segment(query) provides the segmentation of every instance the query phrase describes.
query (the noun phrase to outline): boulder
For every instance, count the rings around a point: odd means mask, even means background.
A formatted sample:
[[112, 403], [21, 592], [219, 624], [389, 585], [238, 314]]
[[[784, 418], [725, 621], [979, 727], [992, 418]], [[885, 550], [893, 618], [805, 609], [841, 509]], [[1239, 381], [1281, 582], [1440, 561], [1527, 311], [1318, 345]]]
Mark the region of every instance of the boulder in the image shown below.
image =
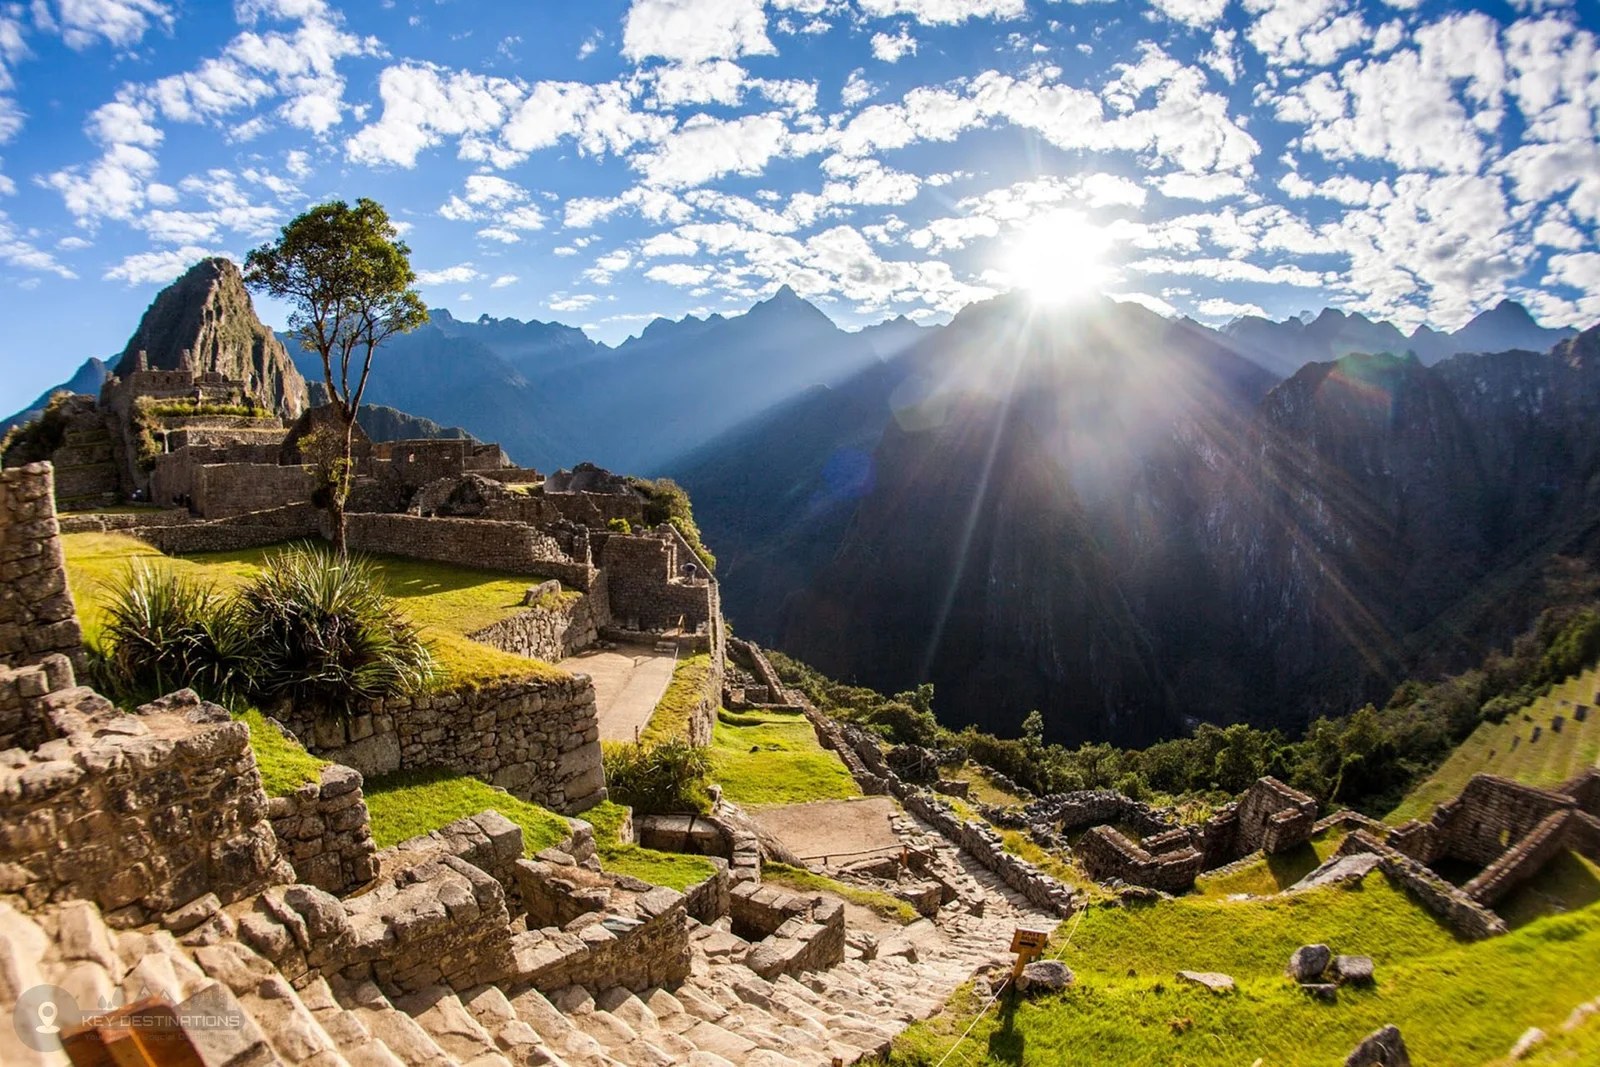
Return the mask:
[[1332, 1003], [1337, 1000], [1338, 987], [1335, 983], [1321, 982], [1308, 982], [1300, 984], [1300, 989], [1306, 994], [1324, 1002]]
[[1521, 1036], [1509, 1052], [1508, 1058], [1513, 1061], [1522, 1060], [1529, 1056], [1533, 1050], [1547, 1040], [1547, 1034], [1542, 1029], [1535, 1027], [1530, 1027]]
[[1332, 958], [1331, 950], [1324, 944], [1313, 944], [1299, 947], [1291, 957], [1286, 972], [1288, 976], [1301, 983], [1312, 982], [1320, 978], [1327, 969]]
[[1016, 984], [1020, 992], [1031, 994], [1057, 992], [1066, 988], [1074, 982], [1075, 976], [1067, 965], [1057, 960], [1033, 961], [1025, 966]]
[[551, 579], [529, 587], [525, 593], [523, 600], [523, 606], [533, 606], [543, 597], [548, 594], [559, 594], [561, 590], [560, 581]]
[[1342, 984], [1371, 985], [1374, 980], [1374, 962], [1370, 957], [1341, 955], [1334, 958], [1331, 971], [1337, 982]]
[[1234, 980], [1228, 975], [1217, 972], [1201, 972], [1184, 970], [1177, 972], [1177, 978], [1204, 987], [1219, 995], [1231, 994], [1236, 988]]
[[1362, 1040], [1345, 1060], [1345, 1067], [1412, 1067], [1409, 1054], [1399, 1029], [1392, 1024], [1374, 1032]]

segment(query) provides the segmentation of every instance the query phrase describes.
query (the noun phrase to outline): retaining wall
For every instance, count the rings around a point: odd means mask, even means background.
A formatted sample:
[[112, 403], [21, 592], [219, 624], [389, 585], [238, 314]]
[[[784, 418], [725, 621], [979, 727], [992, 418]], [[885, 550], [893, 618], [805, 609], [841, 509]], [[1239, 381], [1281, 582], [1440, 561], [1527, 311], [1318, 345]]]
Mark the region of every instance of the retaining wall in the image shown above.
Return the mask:
[[317, 719], [297, 709], [275, 711], [312, 754], [355, 768], [368, 777], [404, 769], [446, 768], [475, 776], [549, 808], [570, 813], [585, 809], [606, 798], [592, 683], [585, 677], [568, 676], [553, 680], [503, 681], [477, 688], [380, 700], [342, 722], [331, 718]]
[[281, 852], [293, 867], [295, 880], [340, 896], [368, 883], [377, 873], [376, 848], [371, 834], [369, 813], [364, 800], [361, 775], [352, 768], [332, 763], [323, 768], [318, 781], [306, 783], [289, 795], [268, 798], [266, 809]]
[[386, 553], [462, 566], [557, 578], [571, 587], [587, 593], [595, 577], [594, 567], [572, 561], [553, 537], [520, 523], [478, 519], [443, 518], [381, 513], [354, 513], [347, 515], [347, 543], [352, 550], [374, 553]]

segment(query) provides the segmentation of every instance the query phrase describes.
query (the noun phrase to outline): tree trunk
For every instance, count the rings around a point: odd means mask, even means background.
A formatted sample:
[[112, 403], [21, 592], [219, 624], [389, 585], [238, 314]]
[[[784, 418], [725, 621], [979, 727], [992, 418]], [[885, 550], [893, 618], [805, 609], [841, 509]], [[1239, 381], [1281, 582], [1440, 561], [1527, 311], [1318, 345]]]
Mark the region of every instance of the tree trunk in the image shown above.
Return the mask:
[[336, 555], [342, 560], [348, 557], [346, 503], [350, 490], [353, 472], [353, 441], [354, 413], [347, 410], [341, 412], [343, 425], [342, 444], [342, 458], [334, 480], [330, 503], [330, 517], [333, 529], [333, 545]]

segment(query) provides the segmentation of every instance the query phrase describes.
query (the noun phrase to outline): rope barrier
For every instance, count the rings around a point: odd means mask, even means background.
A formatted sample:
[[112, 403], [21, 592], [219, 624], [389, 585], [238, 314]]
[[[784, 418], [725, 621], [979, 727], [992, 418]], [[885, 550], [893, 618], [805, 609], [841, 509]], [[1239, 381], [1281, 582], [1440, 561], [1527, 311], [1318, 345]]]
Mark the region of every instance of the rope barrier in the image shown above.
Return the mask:
[[[1002, 994], [1011, 981], [1009, 974], [1001, 983], [987, 1002], [960, 1037], [937, 1063], [934, 1067], [942, 1067], [967, 1039], [972, 1031]], [[1080, 908], [1075, 914], [1073, 924], [1061, 948], [1052, 959], [1059, 960], [1069, 948], [1086, 908]]]

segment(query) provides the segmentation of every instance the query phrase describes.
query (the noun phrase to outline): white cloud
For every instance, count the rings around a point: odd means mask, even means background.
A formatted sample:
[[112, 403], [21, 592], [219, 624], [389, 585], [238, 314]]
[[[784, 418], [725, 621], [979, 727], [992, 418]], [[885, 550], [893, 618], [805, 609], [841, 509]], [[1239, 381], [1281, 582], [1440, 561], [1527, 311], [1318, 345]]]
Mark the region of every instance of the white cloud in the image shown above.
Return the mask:
[[1151, 6], [1160, 11], [1169, 18], [1197, 28], [1210, 26], [1220, 18], [1230, 0], [1151, 0]]
[[858, 0], [858, 5], [863, 13], [871, 17], [884, 18], [900, 15], [909, 16], [924, 25], [946, 25], [959, 23], [975, 18], [991, 18], [1001, 20], [1020, 18], [1026, 13], [1025, 0]]
[[685, 287], [697, 286], [705, 282], [714, 273], [710, 267], [680, 263], [655, 265], [644, 272], [646, 278], [674, 286]]
[[1193, 200], [1209, 202], [1242, 195], [1247, 189], [1245, 181], [1236, 174], [1205, 174], [1173, 173], [1160, 177], [1158, 186], [1161, 193], [1168, 198]]
[[916, 39], [911, 36], [906, 27], [902, 26], [894, 36], [881, 32], [873, 34], [870, 43], [873, 56], [881, 61], [893, 64], [905, 56], [916, 54], [918, 46]]
[[1266, 311], [1254, 303], [1242, 303], [1220, 298], [1207, 298], [1196, 303], [1195, 310], [1201, 317], [1214, 320], [1230, 320], [1246, 316], [1266, 317]]
[[508, 287], [515, 284], [520, 280], [519, 275], [508, 273], [497, 276], [491, 283], [491, 289], [499, 289]]
[[634, 156], [630, 163], [652, 184], [676, 188], [701, 184], [730, 173], [749, 175], [758, 174], [773, 157], [782, 154], [791, 144], [790, 132], [780, 116], [771, 113], [746, 115], [732, 120], [716, 119], [706, 115], [696, 115], [670, 134], [653, 151]]
[[1366, 33], [1365, 25], [1359, 13], [1352, 11], [1350, 0], [1242, 0], [1245, 11], [1253, 16], [1245, 37], [1272, 63], [1278, 65], [1305, 64], [1320, 67], [1329, 65], [1340, 55], [1361, 41]]
[[771, 54], [776, 52], [765, 33], [766, 19], [761, 0], [634, 0], [624, 21], [622, 54], [636, 63], [654, 56], [682, 63], [697, 63], [715, 59], [733, 59], [745, 55]]
[[429, 286], [461, 284], [481, 279], [483, 275], [468, 262], [437, 270], [417, 271], [416, 285]]
[[170, 30], [173, 24], [173, 14], [169, 5], [159, 0], [58, 0], [53, 4], [37, 0], [33, 7], [36, 24], [46, 32], [59, 32], [66, 44], [74, 50], [83, 50], [103, 40], [115, 46], [124, 47], [134, 44], [154, 25]]
[[186, 246], [176, 249], [132, 254], [104, 273], [104, 279], [126, 281], [129, 285], [169, 283], [201, 259], [227, 254], [196, 246]]
[[878, 93], [878, 87], [864, 77], [864, 72], [860, 67], [851, 72], [840, 94], [840, 102], [846, 109], [855, 108]]

